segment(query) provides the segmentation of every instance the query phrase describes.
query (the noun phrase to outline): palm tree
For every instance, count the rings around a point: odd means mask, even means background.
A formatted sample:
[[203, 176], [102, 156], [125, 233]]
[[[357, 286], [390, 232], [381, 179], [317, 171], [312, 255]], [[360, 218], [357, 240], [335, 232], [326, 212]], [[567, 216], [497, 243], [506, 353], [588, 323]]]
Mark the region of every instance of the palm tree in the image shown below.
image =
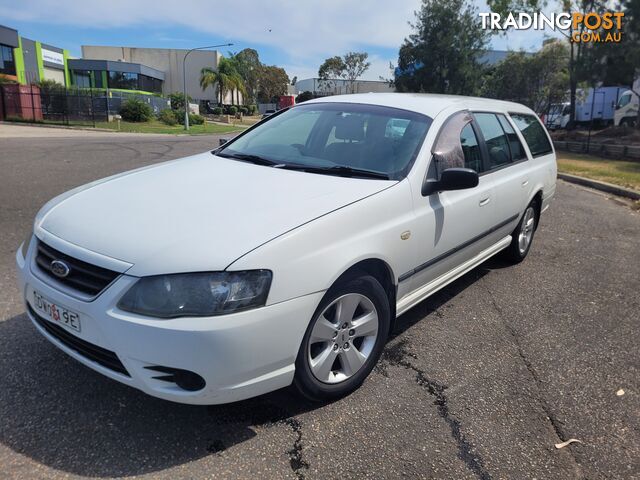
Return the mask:
[[222, 105], [223, 99], [226, 92], [228, 83], [228, 79], [225, 75], [218, 72], [208, 67], [205, 67], [201, 69], [200, 85], [203, 91], [209, 86], [215, 89], [217, 85], [218, 90], [219, 104]]
[[242, 78], [231, 61], [225, 58], [221, 58], [218, 67], [217, 71], [210, 68], [206, 67], [201, 70], [200, 85], [204, 91], [209, 85], [213, 88], [218, 87], [219, 101], [220, 105], [223, 104], [226, 93], [231, 89], [232, 95], [232, 104], [234, 101], [234, 90], [246, 95], [246, 89]]

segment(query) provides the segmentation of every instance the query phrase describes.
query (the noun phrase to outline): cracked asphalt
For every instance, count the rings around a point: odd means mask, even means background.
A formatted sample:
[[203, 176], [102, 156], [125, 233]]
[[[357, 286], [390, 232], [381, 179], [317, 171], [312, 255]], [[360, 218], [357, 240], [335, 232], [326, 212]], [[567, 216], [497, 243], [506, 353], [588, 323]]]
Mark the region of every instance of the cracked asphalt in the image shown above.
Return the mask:
[[[627, 205], [592, 191], [560, 182], [555, 203], [543, 217], [527, 261], [513, 267], [491, 259], [401, 317], [378, 366], [360, 390], [345, 399], [326, 405], [308, 404], [285, 390], [236, 404], [207, 407], [184, 406], [155, 399], [103, 377], [73, 361], [42, 338], [28, 321], [15, 283], [14, 254], [39, 207], [51, 197], [77, 185], [121, 171], [210, 149], [219, 143], [215, 137], [66, 134], [62, 132], [49, 135], [31, 133], [28, 138], [2, 137], [0, 148], [0, 479], [137, 477], [169, 479], [230, 478], [416, 478], [497, 479], [640, 478], [640, 327], [640, 215]], [[553, 445], [572, 438], [582, 441], [559, 450]]]

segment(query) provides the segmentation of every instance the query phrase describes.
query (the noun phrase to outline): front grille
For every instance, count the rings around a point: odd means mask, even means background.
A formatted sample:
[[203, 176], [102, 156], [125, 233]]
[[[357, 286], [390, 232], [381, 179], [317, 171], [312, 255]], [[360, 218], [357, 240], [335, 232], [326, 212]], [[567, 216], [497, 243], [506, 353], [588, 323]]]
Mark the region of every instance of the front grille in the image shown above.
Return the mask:
[[[110, 284], [113, 280], [119, 276], [118, 272], [113, 271], [84, 262], [56, 250], [42, 242], [38, 241], [36, 260], [37, 265], [42, 272], [50, 278], [80, 292], [92, 296], [96, 296]], [[54, 260], [58, 260], [62, 261], [69, 267], [69, 271], [66, 277], [62, 278], [53, 274], [51, 268], [51, 264]]]
[[28, 311], [39, 325], [52, 336], [69, 348], [75, 351], [81, 355], [107, 368], [123, 375], [130, 376], [128, 372], [115, 353], [81, 339], [68, 332], [62, 327], [44, 319], [35, 312], [31, 305], [27, 304]]

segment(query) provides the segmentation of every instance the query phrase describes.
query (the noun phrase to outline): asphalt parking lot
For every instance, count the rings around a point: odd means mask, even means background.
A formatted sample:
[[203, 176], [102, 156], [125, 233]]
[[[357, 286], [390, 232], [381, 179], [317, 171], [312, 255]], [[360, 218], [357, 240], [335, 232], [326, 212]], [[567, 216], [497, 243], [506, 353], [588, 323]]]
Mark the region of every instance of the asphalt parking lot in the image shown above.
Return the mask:
[[[51, 197], [77, 185], [121, 171], [210, 149], [218, 144], [217, 137], [181, 137], [114, 134], [96, 136], [74, 134], [0, 139], [0, 478], [90, 478], [139, 476], [150, 478], [541, 478], [640, 478], [640, 260], [640, 215], [624, 204], [588, 190], [560, 182], [556, 200], [543, 219], [527, 261], [512, 268], [492, 259], [401, 317], [381, 363], [360, 390], [349, 397], [328, 405], [311, 405], [284, 391], [227, 406], [193, 407], [158, 400], [110, 380], [76, 363], [41, 337], [27, 319], [14, 278], [14, 254], [38, 209]], [[558, 450], [553, 445], [572, 438], [582, 441]]]

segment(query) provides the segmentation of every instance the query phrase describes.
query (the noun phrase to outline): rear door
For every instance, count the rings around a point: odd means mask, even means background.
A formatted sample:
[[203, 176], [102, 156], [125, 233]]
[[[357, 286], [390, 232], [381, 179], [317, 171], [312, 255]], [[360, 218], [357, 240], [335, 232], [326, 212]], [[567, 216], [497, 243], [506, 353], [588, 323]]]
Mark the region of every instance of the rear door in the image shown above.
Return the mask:
[[532, 182], [529, 176], [531, 166], [526, 152], [518, 135], [506, 115], [501, 113], [485, 112], [475, 112], [474, 116], [484, 143], [488, 160], [482, 175], [491, 178], [495, 191], [495, 199], [496, 227], [501, 235], [508, 233], [515, 228], [515, 223], [521, 212], [523, 212], [530, 194]]

